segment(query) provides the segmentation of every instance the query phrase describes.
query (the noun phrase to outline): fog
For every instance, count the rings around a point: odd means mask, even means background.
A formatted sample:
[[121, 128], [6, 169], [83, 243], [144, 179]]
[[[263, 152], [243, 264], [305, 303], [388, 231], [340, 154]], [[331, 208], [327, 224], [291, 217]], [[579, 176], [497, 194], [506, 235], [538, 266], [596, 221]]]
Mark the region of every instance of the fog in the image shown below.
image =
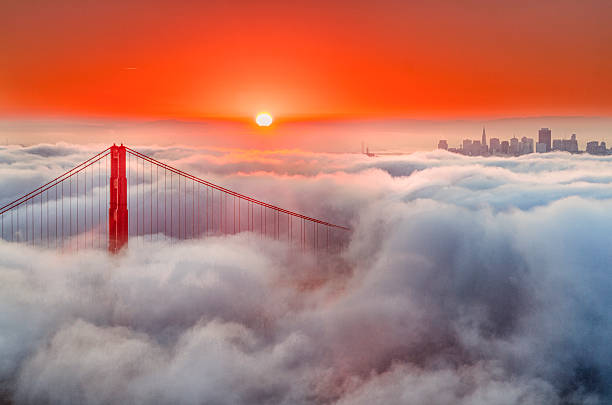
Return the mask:
[[612, 116], [546, 116], [497, 118], [474, 117], [468, 118], [408, 119], [404, 118], [332, 119], [287, 121], [285, 116], [277, 116], [272, 127], [258, 128], [253, 121], [207, 120], [163, 120], [92, 118], [0, 118], [0, 144], [13, 144], [34, 145], [45, 142], [55, 142], [59, 139], [83, 145], [98, 141], [106, 145], [121, 142], [129, 146], [157, 144], [167, 146], [179, 143], [197, 147], [202, 145], [254, 149], [296, 149], [323, 152], [359, 152], [362, 142], [373, 151], [393, 151], [410, 152], [428, 150], [436, 147], [439, 139], [446, 139], [451, 147], [459, 146], [464, 138], [479, 139], [484, 126], [489, 138], [509, 139], [515, 136], [520, 139], [524, 136], [537, 139], [539, 128], [550, 127], [554, 139], [569, 139], [572, 133], [576, 133], [580, 149], [584, 150], [587, 142], [597, 140], [612, 144]]
[[[439, 151], [380, 158], [351, 154], [312, 153], [297, 150], [265, 151], [174, 146], [134, 148], [170, 164], [240, 192], [280, 206], [351, 227], [349, 243], [340, 255], [302, 253], [282, 242], [252, 238], [247, 233], [189, 241], [172, 245], [162, 242], [132, 243], [123, 254], [113, 257], [102, 251], [92, 250], [71, 254], [6, 242], [0, 242], [0, 398], [10, 403], [300, 404], [607, 404], [612, 400], [612, 234], [612, 158], [556, 153], [508, 158], [470, 158]], [[0, 147], [0, 198], [6, 203], [104, 148], [95, 145], [42, 144]]]

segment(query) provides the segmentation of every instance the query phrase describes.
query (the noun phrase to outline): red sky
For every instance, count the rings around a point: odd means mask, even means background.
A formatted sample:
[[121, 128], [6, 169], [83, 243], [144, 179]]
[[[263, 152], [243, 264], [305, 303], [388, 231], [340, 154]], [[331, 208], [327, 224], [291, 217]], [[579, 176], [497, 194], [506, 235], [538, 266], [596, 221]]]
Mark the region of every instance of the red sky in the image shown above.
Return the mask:
[[612, 5], [609, 0], [475, 1], [276, 1], [158, 1], [148, 0], [108, 1], [76, 0], [32, 1], [0, 0], [0, 116], [91, 116], [165, 118], [243, 118], [265, 109], [280, 119], [318, 119], [324, 117], [412, 117], [431, 118], [536, 115], [612, 115]]

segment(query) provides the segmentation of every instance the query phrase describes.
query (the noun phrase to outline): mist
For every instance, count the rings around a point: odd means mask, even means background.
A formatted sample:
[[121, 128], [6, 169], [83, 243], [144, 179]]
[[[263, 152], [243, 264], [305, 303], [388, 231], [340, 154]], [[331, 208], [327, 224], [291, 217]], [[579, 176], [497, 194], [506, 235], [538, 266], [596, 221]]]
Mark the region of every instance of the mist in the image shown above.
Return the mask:
[[[507, 158], [471, 158], [440, 151], [382, 158], [295, 150], [250, 151], [234, 149], [159, 146], [135, 149], [213, 182], [276, 205], [350, 227], [350, 241], [339, 256], [300, 252], [283, 242], [253, 238], [247, 233], [170, 244], [162, 241], [131, 240], [125, 254], [112, 257], [103, 251], [87, 250], [72, 254], [0, 241], [0, 398], [8, 403], [311, 404], [604, 404], [612, 401], [612, 236], [612, 158], [554, 153]], [[27, 147], [0, 147], [0, 198], [5, 202], [30, 190], [101, 149], [96, 145], [38, 144]]]
[[568, 139], [575, 132], [580, 149], [584, 150], [587, 142], [597, 140], [612, 144], [612, 116], [543, 116], [521, 117], [440, 117], [432, 119], [390, 118], [365, 118], [287, 120], [284, 116], [278, 116], [272, 127], [260, 128], [250, 119], [238, 121], [226, 120], [177, 120], [173, 119], [163, 120], [101, 118], [68, 118], [22, 117], [0, 119], [0, 144], [7, 145], [15, 144], [31, 146], [60, 139], [73, 144], [87, 145], [95, 142], [108, 146], [114, 142], [134, 146], [155, 144], [169, 147], [179, 144], [195, 148], [203, 147], [269, 150], [274, 149], [340, 153], [359, 152], [362, 142], [373, 152], [403, 152], [428, 151], [435, 148], [439, 139], [446, 139], [451, 147], [460, 146], [463, 139], [479, 139], [484, 126], [488, 136], [503, 139], [527, 137], [537, 139], [540, 127], [550, 127], [554, 139]]

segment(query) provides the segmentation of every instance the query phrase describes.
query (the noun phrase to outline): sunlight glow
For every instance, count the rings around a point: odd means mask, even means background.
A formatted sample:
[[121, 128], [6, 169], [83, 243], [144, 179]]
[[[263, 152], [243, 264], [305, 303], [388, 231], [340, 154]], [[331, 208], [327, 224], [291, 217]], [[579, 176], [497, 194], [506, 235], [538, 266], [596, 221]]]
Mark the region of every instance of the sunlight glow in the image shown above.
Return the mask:
[[271, 115], [265, 112], [262, 112], [257, 115], [255, 120], [258, 125], [260, 126], [264, 126], [266, 127], [271, 125], [273, 121], [273, 119]]

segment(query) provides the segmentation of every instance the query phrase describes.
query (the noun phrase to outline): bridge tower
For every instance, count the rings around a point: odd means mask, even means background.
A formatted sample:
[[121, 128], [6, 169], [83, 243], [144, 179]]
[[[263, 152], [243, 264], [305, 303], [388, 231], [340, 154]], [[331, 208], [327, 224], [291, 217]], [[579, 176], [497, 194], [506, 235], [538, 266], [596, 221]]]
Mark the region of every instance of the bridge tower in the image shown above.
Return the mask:
[[127, 198], [126, 158], [126, 147], [122, 145], [120, 146], [113, 145], [110, 149], [111, 172], [110, 177], [110, 196], [109, 219], [109, 252], [114, 253], [118, 252], [128, 243], [128, 221]]

